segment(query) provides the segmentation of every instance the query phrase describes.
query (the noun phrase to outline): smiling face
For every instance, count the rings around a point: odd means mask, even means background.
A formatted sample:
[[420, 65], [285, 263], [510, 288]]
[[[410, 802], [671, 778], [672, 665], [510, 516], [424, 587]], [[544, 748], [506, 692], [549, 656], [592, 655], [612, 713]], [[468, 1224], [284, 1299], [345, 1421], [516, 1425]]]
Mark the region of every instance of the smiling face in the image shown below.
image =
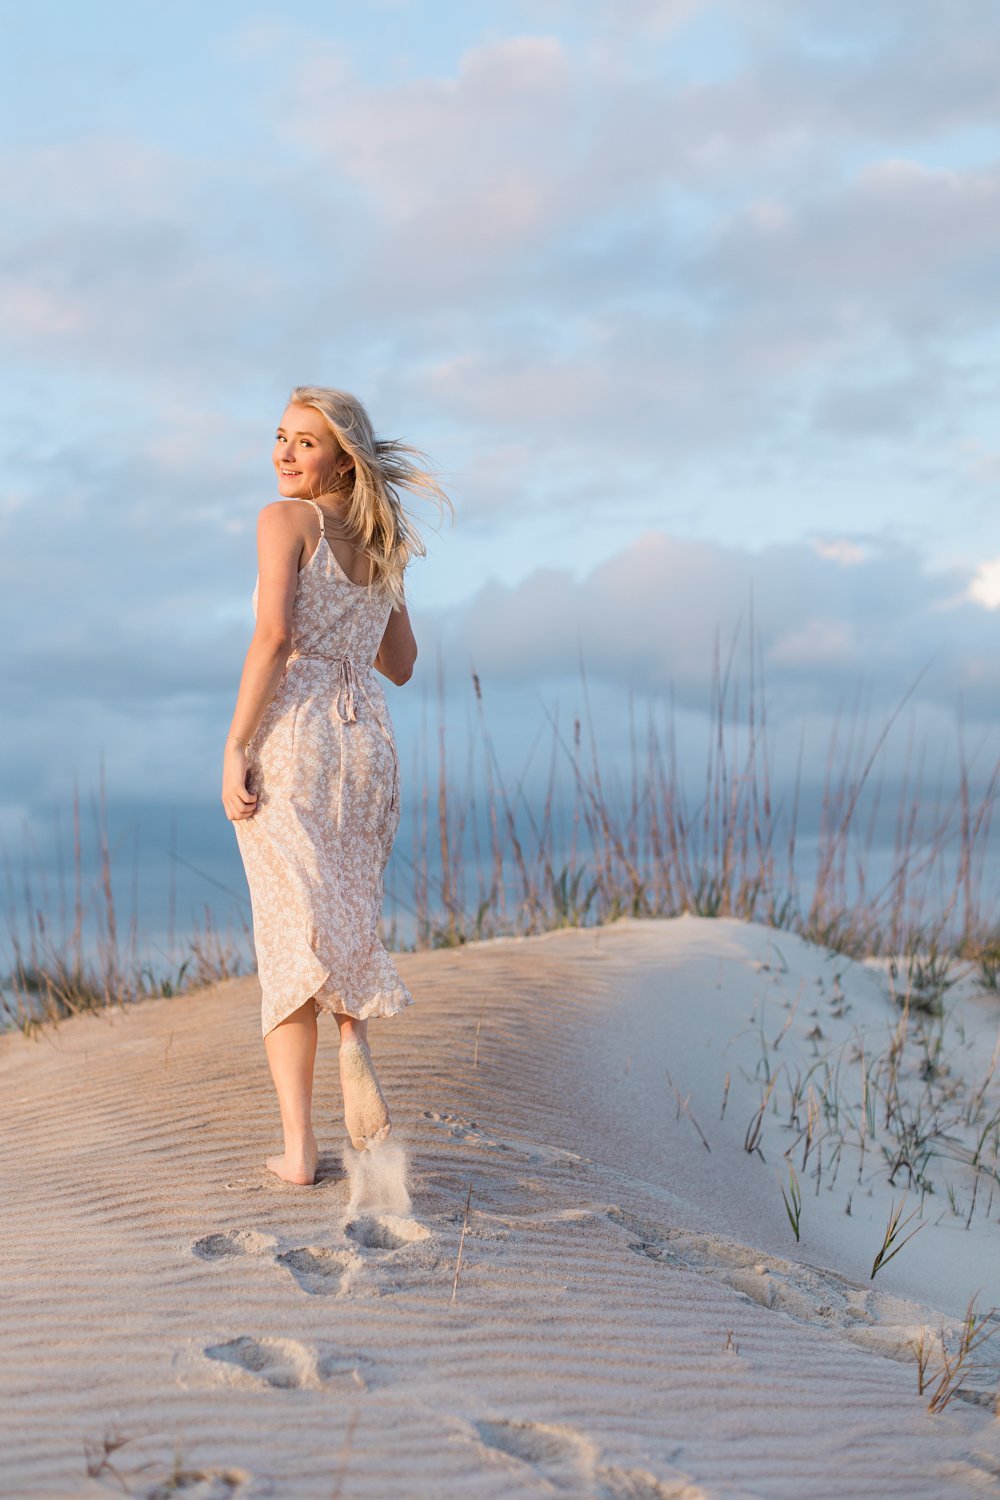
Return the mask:
[[292, 404], [286, 410], [277, 429], [273, 457], [280, 495], [286, 498], [307, 498], [318, 499], [331, 492], [342, 491], [345, 474], [353, 467], [353, 461], [342, 449], [322, 416], [315, 408]]

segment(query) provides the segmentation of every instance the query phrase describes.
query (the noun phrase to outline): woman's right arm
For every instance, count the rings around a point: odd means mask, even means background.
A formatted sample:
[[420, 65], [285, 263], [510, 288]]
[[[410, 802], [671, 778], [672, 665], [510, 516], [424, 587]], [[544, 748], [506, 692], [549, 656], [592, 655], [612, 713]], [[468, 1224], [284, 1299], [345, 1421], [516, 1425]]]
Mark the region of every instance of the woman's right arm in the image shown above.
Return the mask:
[[286, 666], [292, 631], [292, 613], [297, 583], [298, 563], [304, 547], [302, 535], [285, 502], [277, 501], [263, 507], [258, 520], [259, 577], [256, 626], [244, 663], [235, 710], [224, 750], [222, 800], [228, 818], [232, 821], [254, 815], [256, 796], [246, 791], [246, 750], [237, 742], [250, 740], [276, 690]]

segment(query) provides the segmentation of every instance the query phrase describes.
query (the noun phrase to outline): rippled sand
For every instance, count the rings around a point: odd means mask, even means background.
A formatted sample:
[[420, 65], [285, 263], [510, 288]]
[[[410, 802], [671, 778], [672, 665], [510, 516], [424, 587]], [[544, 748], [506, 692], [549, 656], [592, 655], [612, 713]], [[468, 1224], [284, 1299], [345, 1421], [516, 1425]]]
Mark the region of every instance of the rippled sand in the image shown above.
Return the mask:
[[[36, 1041], [0, 1038], [3, 1101], [1, 1395], [4, 1497], [121, 1495], [102, 1457], [104, 1440], [128, 1494], [151, 1497], [169, 1478], [187, 1500], [557, 1496], [607, 1500], [980, 1496], [998, 1492], [1000, 1425], [990, 1404], [1000, 1358], [936, 1417], [919, 1394], [910, 1342], [922, 1327], [956, 1329], [971, 1291], [1000, 1304], [999, 1202], [967, 1232], [935, 1202], [926, 1226], [872, 1282], [868, 1274], [895, 1190], [852, 1188], [853, 1160], [819, 1188], [802, 1172], [802, 1240], [796, 1243], [781, 1196], [791, 1135], [765, 1113], [759, 1155], [744, 1146], [761, 1094], [762, 1036], [772, 1070], [786, 1060], [791, 1075], [825, 1043], [895, 1019], [877, 973], [763, 928], [681, 917], [398, 957], [417, 1003], [400, 1016], [370, 1023], [369, 1039], [394, 1122], [388, 1142], [359, 1154], [349, 1142], [341, 1113], [336, 1028], [321, 1022], [315, 1120], [321, 1148], [318, 1187], [305, 1191], [279, 1181], [262, 1164], [282, 1141], [260, 1033], [256, 980], [65, 1024]], [[951, 1061], [974, 1078], [997, 1035], [998, 1002], [969, 999], [968, 1050]]]

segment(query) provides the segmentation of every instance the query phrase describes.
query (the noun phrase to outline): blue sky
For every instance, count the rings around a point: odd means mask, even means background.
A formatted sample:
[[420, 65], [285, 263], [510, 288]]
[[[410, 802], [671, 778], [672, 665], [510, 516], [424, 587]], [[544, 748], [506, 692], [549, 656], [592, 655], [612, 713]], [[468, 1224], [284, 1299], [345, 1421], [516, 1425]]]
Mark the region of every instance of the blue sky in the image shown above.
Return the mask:
[[273, 427], [295, 382], [337, 384], [362, 396], [381, 435], [403, 437], [429, 451], [457, 505], [455, 525], [413, 505], [429, 551], [407, 577], [421, 659], [411, 685], [388, 693], [401, 744], [416, 731], [442, 661], [456, 724], [464, 719], [471, 666], [483, 673], [511, 751], [540, 702], [576, 693], [578, 648], [584, 649], [614, 753], [623, 692], [675, 692], [691, 714], [707, 703], [712, 639], [745, 619], [751, 589], [777, 725], [804, 713], [822, 727], [863, 680], [877, 709], [892, 704], [926, 665], [915, 699], [929, 731], [944, 731], [959, 699], [974, 726], [992, 732], [1000, 683], [996, 318], [1000, 300], [1000, 15], [973, 1], [885, 0], [876, 9], [853, 0], [548, 0], [519, 4], [77, 5], [44, 3], [5, 12], [3, 162], [8, 190], [1, 259], [4, 693], [18, 732], [4, 740], [0, 832], [9, 844], [106, 760], [109, 798], [122, 808], [183, 806], [199, 831], [199, 858], [231, 861], [236, 846], [218, 803], [218, 764], [250, 628], [257, 510], [274, 497], [269, 461]]

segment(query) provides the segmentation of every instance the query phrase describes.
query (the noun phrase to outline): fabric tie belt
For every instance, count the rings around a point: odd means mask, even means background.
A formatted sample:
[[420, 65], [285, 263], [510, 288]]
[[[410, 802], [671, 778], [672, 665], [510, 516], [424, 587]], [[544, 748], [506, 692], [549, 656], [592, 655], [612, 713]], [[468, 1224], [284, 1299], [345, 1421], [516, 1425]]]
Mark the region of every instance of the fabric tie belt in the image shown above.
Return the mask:
[[[286, 666], [297, 659], [314, 659], [340, 663], [341, 667], [340, 680], [334, 706], [338, 718], [343, 722], [356, 721], [355, 696], [358, 689], [362, 693], [369, 705], [376, 720], [381, 724], [381, 720], [360, 678], [357, 665], [351, 656], [346, 654], [330, 654], [315, 652], [306, 652], [294, 650], [287, 659]], [[343, 698], [344, 712], [341, 712], [341, 699]]]
[[[335, 713], [341, 722], [357, 721], [355, 706], [355, 691], [359, 690], [367, 702], [380, 731], [391, 750], [394, 768], [391, 802], [392, 812], [398, 811], [400, 804], [400, 787], [398, 754], [394, 739], [368, 694], [356, 663], [349, 655], [295, 651], [287, 658], [286, 667], [295, 660], [306, 658], [341, 663], [341, 675], [334, 706]], [[339, 711], [341, 696], [344, 700], [344, 712]]]

